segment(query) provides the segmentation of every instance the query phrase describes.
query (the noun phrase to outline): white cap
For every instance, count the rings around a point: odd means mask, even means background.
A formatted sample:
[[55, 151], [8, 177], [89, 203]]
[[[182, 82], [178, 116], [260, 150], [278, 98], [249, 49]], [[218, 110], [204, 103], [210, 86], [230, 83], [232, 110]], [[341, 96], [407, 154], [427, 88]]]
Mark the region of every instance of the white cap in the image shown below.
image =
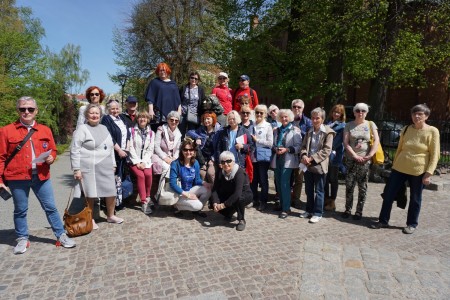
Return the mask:
[[219, 77], [224, 77], [229, 78], [227, 73], [223, 72], [220, 72], [218, 76]]

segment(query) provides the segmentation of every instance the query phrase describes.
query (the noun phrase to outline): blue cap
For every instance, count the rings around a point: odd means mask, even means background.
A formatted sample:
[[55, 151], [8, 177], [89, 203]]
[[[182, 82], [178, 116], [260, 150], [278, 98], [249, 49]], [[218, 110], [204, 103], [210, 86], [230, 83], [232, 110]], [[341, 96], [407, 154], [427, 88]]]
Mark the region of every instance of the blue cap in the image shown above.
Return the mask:
[[250, 79], [248, 75], [241, 75], [239, 79], [242, 80], [246, 81], [250, 81]]
[[138, 102], [137, 98], [133, 96], [129, 96], [128, 98], [127, 96], [126, 102], [129, 103], [136, 103]]

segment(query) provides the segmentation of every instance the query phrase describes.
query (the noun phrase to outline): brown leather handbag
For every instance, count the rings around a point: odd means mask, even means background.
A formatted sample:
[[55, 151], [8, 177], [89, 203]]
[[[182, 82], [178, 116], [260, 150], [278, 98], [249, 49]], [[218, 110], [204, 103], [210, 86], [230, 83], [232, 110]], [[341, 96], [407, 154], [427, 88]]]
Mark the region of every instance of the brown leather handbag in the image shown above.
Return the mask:
[[[65, 228], [67, 232], [68, 236], [73, 237], [84, 235], [90, 233], [93, 229], [92, 215], [92, 211], [88, 204], [87, 200], [85, 198], [85, 205], [84, 209], [80, 212], [75, 214], [70, 214], [68, 210], [71, 201], [73, 196], [74, 187], [72, 187], [67, 205], [65, 210], [63, 219]], [[82, 190], [82, 186], [80, 182], [80, 186]]]

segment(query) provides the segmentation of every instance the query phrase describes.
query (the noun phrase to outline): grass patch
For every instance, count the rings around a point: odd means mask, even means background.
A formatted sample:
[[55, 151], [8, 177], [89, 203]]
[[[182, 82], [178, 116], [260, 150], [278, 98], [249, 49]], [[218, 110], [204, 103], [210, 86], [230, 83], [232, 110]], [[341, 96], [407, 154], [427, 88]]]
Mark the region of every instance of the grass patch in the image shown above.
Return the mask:
[[60, 144], [56, 145], [57, 147], [57, 154], [60, 155], [67, 151], [70, 146], [70, 143], [66, 143], [68, 144]]

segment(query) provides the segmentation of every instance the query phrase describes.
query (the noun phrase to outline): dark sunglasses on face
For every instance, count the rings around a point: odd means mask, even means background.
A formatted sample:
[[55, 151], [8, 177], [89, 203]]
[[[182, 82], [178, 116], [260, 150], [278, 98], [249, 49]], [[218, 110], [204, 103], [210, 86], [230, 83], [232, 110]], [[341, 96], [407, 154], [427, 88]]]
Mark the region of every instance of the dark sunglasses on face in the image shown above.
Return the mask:
[[93, 96], [98, 96], [101, 94], [97, 93], [90, 93], [91, 98]]
[[247, 80], [241, 79], [240, 78], [239, 82], [243, 82]]
[[27, 111], [27, 109], [29, 113], [31, 113], [35, 112], [36, 108], [30, 107], [21, 107], [19, 108], [18, 108], [21, 113], [23, 113]]
[[256, 111], [255, 114], [258, 115], [264, 115], [264, 113], [259, 111]]
[[355, 112], [358, 113], [366, 113], [366, 110], [364, 110], [356, 109]]
[[232, 162], [232, 160], [230, 159], [226, 160], [222, 160], [221, 163], [223, 166], [226, 162], [226, 164], [231, 164]]
[[225, 77], [218, 77], [219, 80], [225, 80], [227, 78]]
[[192, 152], [195, 150], [192, 148], [183, 148], [182, 151], [187, 152]]
[[180, 121], [177, 119], [169, 119], [170, 122], [178, 123]]
[[250, 112], [241, 112], [241, 114], [246, 115], [250, 115]]
[[301, 109], [304, 107], [300, 106], [291, 106], [295, 109]]
[[196, 77], [190, 77], [190, 79], [195, 80], [200, 80]]

